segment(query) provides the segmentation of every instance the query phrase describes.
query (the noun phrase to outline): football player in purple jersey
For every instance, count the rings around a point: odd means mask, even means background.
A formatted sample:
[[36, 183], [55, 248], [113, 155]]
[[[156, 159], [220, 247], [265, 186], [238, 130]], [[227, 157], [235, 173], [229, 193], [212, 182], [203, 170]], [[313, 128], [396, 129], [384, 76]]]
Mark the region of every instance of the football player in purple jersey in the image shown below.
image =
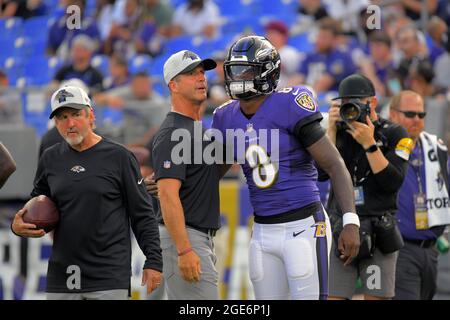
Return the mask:
[[[214, 111], [213, 128], [218, 129], [226, 139], [226, 150], [232, 150], [233, 160], [241, 164], [246, 178], [254, 211], [254, 222], [249, 254], [250, 277], [253, 284], [256, 299], [326, 299], [328, 295], [328, 275], [331, 233], [328, 217], [321, 203], [318, 189], [316, 164], [329, 173], [341, 207], [344, 213], [344, 228], [340, 236], [338, 245], [343, 261], [348, 265], [359, 251], [359, 219], [355, 212], [354, 197], [351, 179], [343, 161], [337, 150], [327, 137], [320, 124], [322, 118], [312, 94], [306, 87], [298, 86], [275, 91], [279, 80], [281, 60], [278, 52], [266, 38], [257, 36], [248, 36], [240, 39], [231, 46], [224, 64], [226, 88], [232, 100]], [[245, 148], [239, 145], [239, 136], [243, 132]]]

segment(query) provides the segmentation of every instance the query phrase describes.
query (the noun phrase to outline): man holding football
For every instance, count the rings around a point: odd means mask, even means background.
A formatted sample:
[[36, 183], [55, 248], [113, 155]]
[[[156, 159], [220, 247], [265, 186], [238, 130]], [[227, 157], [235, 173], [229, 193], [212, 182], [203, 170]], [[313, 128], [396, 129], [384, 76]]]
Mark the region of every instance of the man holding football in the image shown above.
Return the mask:
[[[124, 147], [93, 132], [95, 117], [91, 102], [85, 91], [79, 87], [67, 86], [59, 89], [52, 95], [50, 119], [54, 118], [56, 127], [65, 140], [45, 150], [40, 158], [31, 196], [46, 195], [55, 203], [60, 215], [59, 223], [54, 232], [54, 241], [47, 274], [47, 298], [51, 300], [125, 299], [129, 296], [131, 272], [131, 248], [130, 227], [132, 228], [138, 243], [146, 258], [144, 265], [142, 285], [146, 284], [149, 293], [159, 285], [161, 280], [162, 262], [158, 226], [151, 203], [151, 199], [146, 191], [136, 158]], [[12, 231], [17, 235], [29, 237], [40, 237], [45, 234], [44, 230], [36, 230], [34, 225], [24, 223], [22, 217], [27, 211], [23, 209], [16, 214], [12, 226]]]

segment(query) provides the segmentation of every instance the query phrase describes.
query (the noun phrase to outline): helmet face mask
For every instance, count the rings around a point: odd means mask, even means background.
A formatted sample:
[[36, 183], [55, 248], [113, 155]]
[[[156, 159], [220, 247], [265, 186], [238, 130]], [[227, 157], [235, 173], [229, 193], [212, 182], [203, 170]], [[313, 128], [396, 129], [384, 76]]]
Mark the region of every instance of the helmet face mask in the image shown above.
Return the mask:
[[242, 38], [232, 45], [224, 63], [225, 83], [227, 92], [232, 99], [237, 99], [248, 100], [263, 94], [270, 94], [275, 90], [279, 80], [281, 60], [279, 54], [275, 48], [268, 40], [263, 37], [255, 36], [251, 36]]

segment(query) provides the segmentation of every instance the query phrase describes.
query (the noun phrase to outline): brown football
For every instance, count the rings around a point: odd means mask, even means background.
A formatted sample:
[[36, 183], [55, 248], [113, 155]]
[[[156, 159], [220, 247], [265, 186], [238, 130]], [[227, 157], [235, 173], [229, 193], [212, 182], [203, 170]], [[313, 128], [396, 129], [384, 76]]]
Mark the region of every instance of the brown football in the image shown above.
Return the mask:
[[59, 221], [59, 213], [54, 203], [51, 199], [44, 195], [40, 195], [31, 199], [25, 204], [24, 208], [27, 210], [23, 216], [23, 221], [27, 223], [31, 223], [36, 225], [38, 229], [44, 229], [47, 233], [55, 228]]

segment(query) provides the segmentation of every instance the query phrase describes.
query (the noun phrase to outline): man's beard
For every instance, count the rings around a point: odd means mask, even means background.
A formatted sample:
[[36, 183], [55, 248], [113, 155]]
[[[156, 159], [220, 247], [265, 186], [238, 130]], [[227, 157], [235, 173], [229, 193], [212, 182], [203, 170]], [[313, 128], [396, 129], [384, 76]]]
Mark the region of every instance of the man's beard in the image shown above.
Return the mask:
[[77, 136], [73, 138], [68, 136], [68, 135], [64, 137], [65, 141], [71, 146], [75, 146], [81, 144], [84, 139], [84, 137], [79, 133], [77, 133]]

